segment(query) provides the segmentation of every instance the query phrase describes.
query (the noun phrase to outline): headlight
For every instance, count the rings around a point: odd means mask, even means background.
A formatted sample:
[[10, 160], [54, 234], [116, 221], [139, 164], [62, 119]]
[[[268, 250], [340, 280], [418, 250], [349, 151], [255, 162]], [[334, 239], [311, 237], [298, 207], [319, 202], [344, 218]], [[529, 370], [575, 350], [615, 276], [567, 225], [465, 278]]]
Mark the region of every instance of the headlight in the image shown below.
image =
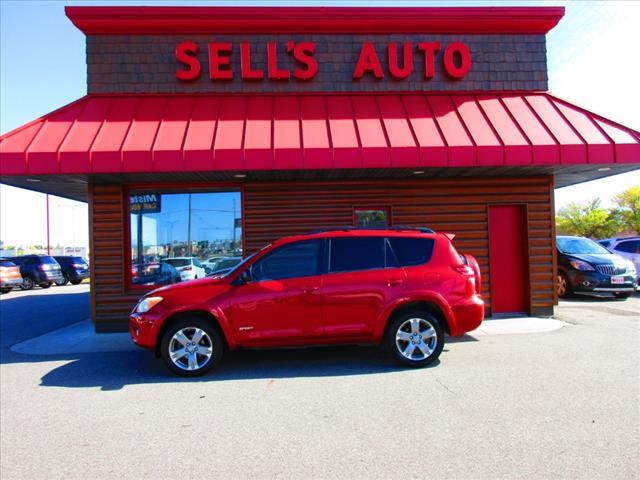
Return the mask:
[[590, 264], [586, 262], [579, 260], [571, 260], [570, 263], [576, 270], [583, 271], [595, 271], [594, 267]]
[[145, 313], [149, 312], [152, 308], [163, 300], [163, 297], [157, 296], [148, 297], [139, 302], [135, 309], [136, 313]]
[[634, 274], [636, 273], [636, 269], [635, 266], [632, 261], [628, 260], [625, 263], [627, 273]]

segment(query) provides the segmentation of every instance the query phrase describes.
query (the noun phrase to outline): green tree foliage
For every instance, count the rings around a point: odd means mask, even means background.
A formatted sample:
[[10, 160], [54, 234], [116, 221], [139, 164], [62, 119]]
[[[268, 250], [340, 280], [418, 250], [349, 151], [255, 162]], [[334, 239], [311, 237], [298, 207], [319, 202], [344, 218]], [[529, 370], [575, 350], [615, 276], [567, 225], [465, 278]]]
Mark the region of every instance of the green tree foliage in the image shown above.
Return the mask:
[[617, 210], [607, 210], [601, 207], [601, 199], [595, 198], [585, 204], [581, 204], [573, 202], [560, 209], [556, 217], [557, 234], [577, 235], [596, 239], [609, 237], [620, 231], [620, 216]]
[[619, 208], [618, 212], [621, 219], [622, 225], [624, 230], [630, 230], [640, 235], [640, 185], [630, 188], [614, 197], [614, 200]]

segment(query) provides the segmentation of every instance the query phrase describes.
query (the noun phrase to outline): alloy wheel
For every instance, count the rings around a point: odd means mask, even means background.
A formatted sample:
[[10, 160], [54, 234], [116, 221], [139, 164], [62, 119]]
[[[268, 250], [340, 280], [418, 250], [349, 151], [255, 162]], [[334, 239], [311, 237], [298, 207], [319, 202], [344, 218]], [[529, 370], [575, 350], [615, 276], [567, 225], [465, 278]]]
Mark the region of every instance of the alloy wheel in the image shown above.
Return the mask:
[[557, 294], [559, 297], [563, 297], [567, 292], [567, 283], [566, 278], [562, 275], [558, 275], [557, 282]]
[[423, 318], [411, 318], [403, 322], [398, 328], [396, 332], [396, 347], [401, 355], [410, 360], [415, 361], [420, 361], [429, 357], [436, 349], [438, 340], [437, 333], [433, 325], [427, 320]]
[[203, 330], [197, 327], [185, 327], [175, 333], [169, 343], [169, 356], [173, 364], [181, 370], [194, 371], [201, 369], [210, 362], [213, 355], [213, 344], [209, 335]]

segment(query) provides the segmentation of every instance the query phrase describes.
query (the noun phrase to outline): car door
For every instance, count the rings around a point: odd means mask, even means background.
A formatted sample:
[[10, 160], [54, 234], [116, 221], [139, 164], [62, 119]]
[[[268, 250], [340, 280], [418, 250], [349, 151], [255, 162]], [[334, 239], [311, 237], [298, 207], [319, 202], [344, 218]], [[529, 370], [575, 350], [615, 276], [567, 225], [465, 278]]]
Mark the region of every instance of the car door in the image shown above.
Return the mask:
[[246, 284], [236, 286], [229, 296], [229, 314], [237, 340], [244, 344], [269, 345], [283, 345], [309, 341], [322, 336], [323, 332], [321, 301], [319, 291], [321, 284], [321, 264], [325, 242], [321, 240], [309, 240], [285, 244], [268, 253], [253, 264], [250, 269], [251, 280]]
[[335, 338], [366, 337], [373, 333], [382, 312], [389, 302], [400, 295], [406, 286], [406, 273], [398, 265], [385, 237], [362, 237], [338, 237], [329, 239], [328, 272], [323, 277], [322, 288], [323, 320], [327, 339]]

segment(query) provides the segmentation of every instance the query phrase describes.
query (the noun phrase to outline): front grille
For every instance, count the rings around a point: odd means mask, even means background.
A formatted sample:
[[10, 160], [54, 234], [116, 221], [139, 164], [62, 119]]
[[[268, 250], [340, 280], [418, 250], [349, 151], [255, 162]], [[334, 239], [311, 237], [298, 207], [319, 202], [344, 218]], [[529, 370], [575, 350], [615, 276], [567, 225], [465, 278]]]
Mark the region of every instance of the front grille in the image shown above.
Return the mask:
[[614, 266], [616, 265], [608, 264], [599, 264], [601, 265], [596, 265], [596, 270], [601, 273], [607, 275], [620, 275], [625, 273], [626, 272], [626, 268], [621, 268]]

